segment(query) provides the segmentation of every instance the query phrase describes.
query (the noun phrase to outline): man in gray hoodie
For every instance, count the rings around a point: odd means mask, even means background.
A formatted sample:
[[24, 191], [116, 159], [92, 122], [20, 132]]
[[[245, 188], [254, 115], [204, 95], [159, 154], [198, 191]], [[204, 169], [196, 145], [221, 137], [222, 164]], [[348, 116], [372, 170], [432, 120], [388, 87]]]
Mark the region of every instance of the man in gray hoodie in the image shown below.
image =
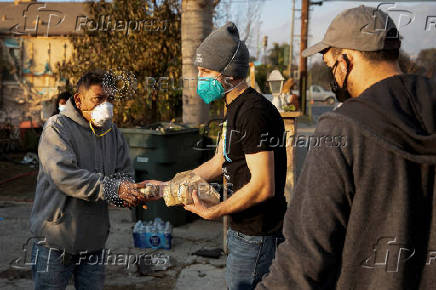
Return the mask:
[[45, 124], [38, 148], [40, 164], [34, 202], [30, 221], [32, 234], [40, 240], [34, 243], [32, 251], [32, 267], [35, 289], [65, 289], [73, 273], [76, 289], [102, 289], [104, 281], [104, 255], [102, 255], [109, 232], [108, 201], [119, 207], [134, 206], [146, 201], [138, 190], [143, 185], [134, 183], [132, 168], [128, 153], [128, 145], [116, 125], [112, 123], [112, 99], [103, 87], [104, 73], [91, 72], [84, 75], [77, 84], [77, 93], [67, 101], [65, 110], [49, 119]]
[[[374, 8], [361, 6], [341, 12], [330, 25], [322, 41], [304, 51], [303, 57], [322, 52], [326, 65], [331, 69], [334, 80], [332, 88], [343, 103], [341, 107], [322, 116], [313, 137], [318, 144], [312, 143], [284, 220], [283, 230], [286, 241], [279, 246], [269, 274], [258, 284], [257, 289], [435, 289], [436, 231], [435, 177], [436, 165], [436, 83], [422, 76], [402, 74], [398, 62], [400, 43], [399, 34], [392, 20], [386, 13]], [[340, 145], [332, 140], [336, 137], [347, 140]]]

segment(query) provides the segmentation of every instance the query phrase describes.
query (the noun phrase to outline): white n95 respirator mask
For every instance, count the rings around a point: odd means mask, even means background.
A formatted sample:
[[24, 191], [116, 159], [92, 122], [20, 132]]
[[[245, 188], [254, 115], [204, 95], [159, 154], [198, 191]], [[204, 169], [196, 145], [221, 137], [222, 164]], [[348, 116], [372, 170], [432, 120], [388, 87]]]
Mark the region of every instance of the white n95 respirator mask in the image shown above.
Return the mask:
[[94, 124], [99, 127], [102, 127], [109, 122], [111, 122], [113, 117], [113, 105], [109, 102], [105, 102], [99, 105], [98, 105], [92, 110], [91, 115], [91, 119]]

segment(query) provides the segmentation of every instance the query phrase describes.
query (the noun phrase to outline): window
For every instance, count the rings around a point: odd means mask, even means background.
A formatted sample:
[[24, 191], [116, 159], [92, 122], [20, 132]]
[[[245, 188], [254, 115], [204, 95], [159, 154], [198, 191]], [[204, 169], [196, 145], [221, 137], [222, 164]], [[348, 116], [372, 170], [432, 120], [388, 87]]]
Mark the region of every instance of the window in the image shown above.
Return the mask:
[[[9, 39], [5, 39], [4, 42], [6, 49], [2, 55], [5, 65], [6, 63], [9, 67], [10, 61], [12, 58], [14, 65], [17, 70], [16, 74], [19, 76], [21, 75], [21, 48], [20, 44], [17, 39], [11, 38]], [[5, 81], [15, 81], [15, 79], [12, 73], [11, 72], [11, 68], [3, 68], [2, 74], [4, 82]]]

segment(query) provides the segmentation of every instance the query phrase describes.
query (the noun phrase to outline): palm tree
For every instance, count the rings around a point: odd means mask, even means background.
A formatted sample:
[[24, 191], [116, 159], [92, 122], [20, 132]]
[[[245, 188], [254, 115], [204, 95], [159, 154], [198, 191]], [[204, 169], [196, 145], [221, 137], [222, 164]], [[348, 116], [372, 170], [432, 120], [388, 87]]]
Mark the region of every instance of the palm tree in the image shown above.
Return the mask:
[[182, 0], [181, 34], [182, 50], [182, 64], [183, 88], [183, 122], [198, 125], [208, 121], [209, 117], [209, 105], [206, 105], [199, 97], [196, 92], [196, 80], [198, 72], [196, 67], [193, 64], [196, 50], [201, 43], [211, 32], [213, 28], [213, 17], [216, 6], [221, 0]]

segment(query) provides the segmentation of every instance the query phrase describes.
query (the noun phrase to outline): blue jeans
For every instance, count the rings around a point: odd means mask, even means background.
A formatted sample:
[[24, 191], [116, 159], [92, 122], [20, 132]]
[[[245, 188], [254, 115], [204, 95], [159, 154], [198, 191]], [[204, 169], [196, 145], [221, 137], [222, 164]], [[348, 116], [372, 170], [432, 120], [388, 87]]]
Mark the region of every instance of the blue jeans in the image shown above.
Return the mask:
[[34, 243], [32, 250], [32, 274], [35, 290], [44, 290], [48, 289], [52, 290], [65, 289], [72, 276], [74, 276], [74, 280], [75, 288], [79, 290], [92, 289], [103, 289], [105, 273], [104, 261], [101, 252], [98, 252], [86, 255], [75, 255], [71, 256], [67, 254], [69, 258], [64, 258], [62, 251], [53, 249]]
[[275, 255], [276, 247], [285, 240], [282, 235], [272, 236], [249, 236], [233, 230], [229, 229], [227, 233], [228, 243], [228, 254], [226, 266], [226, 272], [225, 276], [227, 288], [231, 290], [237, 290], [254, 289], [257, 283], [261, 281], [263, 276], [269, 272], [269, 268]]

